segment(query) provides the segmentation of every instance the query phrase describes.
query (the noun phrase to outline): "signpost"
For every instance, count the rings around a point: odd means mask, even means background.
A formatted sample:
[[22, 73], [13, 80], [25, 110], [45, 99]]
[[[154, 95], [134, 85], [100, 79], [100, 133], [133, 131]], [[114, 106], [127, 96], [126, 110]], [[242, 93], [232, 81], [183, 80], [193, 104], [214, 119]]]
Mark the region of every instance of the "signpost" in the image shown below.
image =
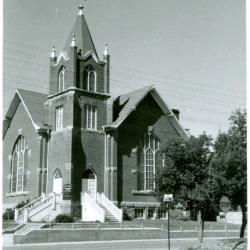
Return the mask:
[[71, 193], [72, 185], [70, 184], [65, 184], [63, 187], [63, 199], [66, 200], [70, 200], [71, 198]]
[[220, 201], [220, 207], [221, 211], [225, 213], [225, 226], [226, 236], [227, 244], [226, 249], [228, 245], [228, 240], [227, 225], [227, 214], [230, 210], [231, 204], [229, 199], [225, 196], [223, 196]]
[[170, 218], [169, 213], [170, 205], [173, 201], [173, 194], [164, 194], [163, 201], [167, 204], [168, 220], [168, 249], [170, 250]]

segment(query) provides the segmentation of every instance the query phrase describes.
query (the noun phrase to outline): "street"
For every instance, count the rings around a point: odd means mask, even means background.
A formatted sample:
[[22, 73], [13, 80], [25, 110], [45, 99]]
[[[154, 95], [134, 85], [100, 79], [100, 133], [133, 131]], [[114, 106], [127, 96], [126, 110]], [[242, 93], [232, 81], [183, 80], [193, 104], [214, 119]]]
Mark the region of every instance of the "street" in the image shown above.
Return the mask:
[[[52, 243], [30, 244], [10, 246], [3, 247], [4, 250], [41, 250], [46, 248], [46, 250], [66, 250], [70, 249], [75, 250], [97, 250], [95, 249], [110, 250], [114, 249], [117, 250], [135, 250], [139, 249], [148, 250], [159, 250], [168, 249], [168, 244], [167, 240], [130, 240], [126, 241], [115, 241], [109, 242], [105, 241], [99, 242], [88, 242], [56, 243]], [[179, 250], [186, 249], [189, 247], [197, 244], [197, 239], [181, 239], [177, 240], [171, 240], [171, 250]]]

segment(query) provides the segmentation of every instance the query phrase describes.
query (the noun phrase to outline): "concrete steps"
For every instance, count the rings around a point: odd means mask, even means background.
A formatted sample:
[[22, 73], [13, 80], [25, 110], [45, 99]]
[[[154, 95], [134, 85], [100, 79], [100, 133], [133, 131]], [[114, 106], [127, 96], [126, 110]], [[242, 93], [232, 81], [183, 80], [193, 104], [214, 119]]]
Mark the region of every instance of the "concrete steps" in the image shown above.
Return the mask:
[[112, 215], [113, 214], [108, 211], [110, 210], [108, 210], [103, 206], [98, 203], [99, 206], [104, 209], [105, 213], [105, 221], [110, 222], [120, 222]]

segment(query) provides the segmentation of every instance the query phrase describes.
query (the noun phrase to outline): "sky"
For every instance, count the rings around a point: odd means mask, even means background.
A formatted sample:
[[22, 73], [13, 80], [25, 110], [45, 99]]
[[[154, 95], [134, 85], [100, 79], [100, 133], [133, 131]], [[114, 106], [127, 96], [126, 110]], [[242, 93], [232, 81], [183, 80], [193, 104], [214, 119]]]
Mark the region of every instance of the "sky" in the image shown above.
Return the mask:
[[99, 57], [102, 58], [105, 43], [108, 43], [111, 59], [111, 95], [116, 96], [132, 90], [153, 84], [169, 107], [180, 109], [180, 121], [183, 127], [189, 129], [191, 134], [198, 135], [204, 131], [214, 137], [221, 131], [226, 131], [229, 126], [228, 118], [233, 110], [246, 108], [246, 73], [245, 0], [142, 0], [86, 0], [42, 0], [3, 0], [3, 110], [5, 114], [17, 88], [21, 88], [48, 94], [49, 65], [49, 54], [54, 44], [58, 55], [63, 47], [78, 13], [78, 5], [84, 5], [84, 14], [97, 50]]

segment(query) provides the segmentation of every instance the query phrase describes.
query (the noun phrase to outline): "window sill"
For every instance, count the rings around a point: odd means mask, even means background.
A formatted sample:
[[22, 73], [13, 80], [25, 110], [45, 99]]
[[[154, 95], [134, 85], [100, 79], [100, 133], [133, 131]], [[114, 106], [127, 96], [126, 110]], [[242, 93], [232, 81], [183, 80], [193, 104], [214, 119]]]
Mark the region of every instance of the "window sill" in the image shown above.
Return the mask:
[[99, 134], [103, 134], [105, 133], [101, 130], [89, 129], [84, 128], [83, 131], [89, 133]]
[[149, 196], [153, 195], [153, 190], [132, 190], [132, 195], [136, 195]]
[[29, 193], [29, 191], [22, 191], [22, 192], [8, 193], [7, 192], [6, 197], [10, 197], [19, 196], [28, 195]]

